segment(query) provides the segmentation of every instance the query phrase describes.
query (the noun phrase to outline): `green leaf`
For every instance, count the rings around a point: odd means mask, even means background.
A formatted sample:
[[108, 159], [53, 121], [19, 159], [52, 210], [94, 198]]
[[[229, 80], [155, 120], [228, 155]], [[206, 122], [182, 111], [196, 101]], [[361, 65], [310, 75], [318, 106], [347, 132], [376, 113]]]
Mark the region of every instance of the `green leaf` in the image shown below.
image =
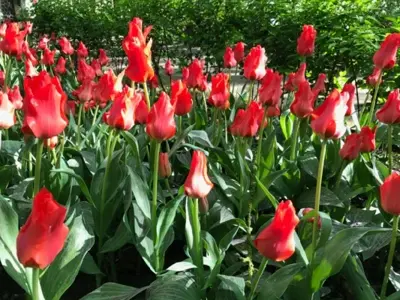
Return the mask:
[[174, 264], [167, 268], [168, 271], [179, 272], [185, 271], [191, 269], [197, 268], [194, 264], [188, 261], [182, 261]]
[[80, 271], [87, 274], [92, 275], [102, 274], [101, 270], [98, 267], [92, 255], [88, 252], [85, 256], [81, 266]]
[[151, 284], [148, 290], [147, 300], [201, 300], [200, 293], [197, 287], [192, 275], [186, 274], [177, 274], [175, 275], [165, 276], [158, 279]]
[[113, 237], [112, 237], [105, 242], [100, 252], [103, 253], [112, 252], [117, 250], [121, 248], [127, 243], [132, 240], [133, 240], [132, 234], [124, 223], [125, 222], [121, 221]]
[[147, 192], [148, 191], [147, 184], [145, 184], [141, 178], [129, 167], [128, 168], [128, 173], [130, 177], [132, 185], [132, 191], [134, 195], [135, 199], [135, 201], [140, 209], [141, 209], [144, 215], [147, 219], [151, 219], [150, 206], [150, 204]]
[[[229, 292], [232, 296], [232, 292], [235, 296], [235, 300], [246, 300], [245, 295], [245, 283], [244, 278], [239, 277], [222, 275], [221, 274], [217, 277], [221, 280], [221, 284], [219, 286], [219, 291], [223, 291], [225, 296], [226, 294], [224, 293]], [[225, 297], [225, 299], [230, 299], [226, 297]]]
[[304, 269], [304, 264], [300, 263], [296, 263], [294, 264], [286, 265], [274, 273], [265, 280], [263, 284], [260, 288], [259, 296], [257, 298], [258, 300], [275, 299], [280, 299], [294, 278], [298, 273]]
[[188, 137], [190, 137], [194, 142], [199, 144], [202, 146], [213, 148], [213, 146], [210, 140], [209, 139], [207, 132], [203, 130], [193, 130], [189, 132]]
[[[322, 187], [321, 192], [321, 194], [320, 205], [325, 206], [329, 206], [344, 207], [344, 205], [340, 199], [332, 191], [325, 187]], [[315, 197], [315, 191], [316, 191], [315, 187], [305, 191], [300, 195], [296, 201], [296, 206], [297, 208], [301, 208], [314, 207]]]
[[99, 288], [93, 291], [87, 295], [80, 299], [81, 300], [129, 300], [141, 293], [149, 287], [136, 288], [115, 283], [105, 283]]

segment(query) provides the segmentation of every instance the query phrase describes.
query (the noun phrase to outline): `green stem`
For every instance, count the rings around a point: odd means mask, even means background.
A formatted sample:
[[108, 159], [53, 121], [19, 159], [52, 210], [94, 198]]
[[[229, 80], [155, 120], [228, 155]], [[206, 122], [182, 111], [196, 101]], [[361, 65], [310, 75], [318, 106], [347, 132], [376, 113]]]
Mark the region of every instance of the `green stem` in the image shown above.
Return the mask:
[[1, 152], [2, 144], [2, 131], [0, 128], [0, 150]]
[[212, 142], [214, 146], [215, 144], [215, 147], [218, 139], [218, 129], [219, 131], [217, 124], [218, 117], [219, 113], [219, 109], [218, 108], [214, 108], [213, 120], [212, 123], [214, 126]]
[[96, 106], [92, 122], [92, 127], [94, 126], [96, 122], [97, 116], [99, 109], [99, 105], [96, 105]]
[[259, 283], [261, 277], [264, 272], [266, 267], [268, 263], [268, 259], [264, 257], [263, 258], [258, 270], [254, 279], [252, 282], [251, 290], [249, 296], [248, 300], [252, 300], [254, 296]]
[[202, 96], [203, 102], [205, 108], [206, 122], [208, 121], [208, 113], [207, 104], [205, 92], [202, 92]]
[[203, 284], [203, 258], [202, 249], [201, 230], [199, 216], [199, 208], [198, 199], [189, 199], [189, 206], [190, 210], [189, 214], [193, 232], [193, 242], [192, 257], [193, 261], [197, 268], [195, 270], [198, 285], [202, 288]]
[[367, 104], [370, 96], [370, 90], [368, 90], [367, 93], [365, 101], [362, 109], [361, 112], [360, 116], [362, 117], [363, 116], [366, 109]]
[[64, 149], [66, 140], [65, 134], [63, 131], [60, 141], [59, 155], [57, 159], [56, 166], [58, 168], [60, 168]]
[[341, 166], [338, 173], [337, 172], [337, 176], [336, 181], [334, 186], [334, 190], [337, 190], [340, 184], [341, 180], [342, 174], [344, 170], [347, 165], [347, 161], [343, 160], [341, 164]]
[[77, 147], [80, 147], [81, 139], [81, 131], [80, 127], [82, 120], [83, 106], [84, 106], [81, 102], [79, 105], [78, 117], [77, 128], [77, 143], [76, 141]]
[[295, 118], [291, 140], [290, 157], [290, 161], [295, 161], [297, 152], [296, 153], [298, 138], [298, 137], [301, 121], [300, 123], [300, 119], [296, 118]]
[[40, 186], [41, 166], [42, 155], [43, 151], [43, 147], [44, 143], [43, 139], [39, 139], [38, 141], [36, 153], [36, 159], [35, 172], [34, 185], [33, 194], [35, 195], [39, 192]]
[[225, 143], [228, 144], [228, 133], [227, 120], [226, 113], [224, 110], [222, 113], [224, 118], [224, 122], [225, 138]]
[[257, 175], [258, 177], [260, 176], [261, 164], [260, 165], [261, 159], [262, 145], [264, 129], [265, 128], [264, 124], [267, 111], [267, 110], [268, 109], [264, 108], [263, 118], [260, 126], [258, 138], [258, 144], [256, 158]]
[[169, 183], [169, 182], [168, 178], [165, 178], [165, 184], [167, 189], [170, 194], [172, 200], [174, 197], [173, 192]]
[[32, 271], [32, 300], [39, 300], [41, 299], [40, 294], [40, 269], [38, 268], [34, 268]]
[[159, 271], [160, 265], [159, 252], [156, 248], [157, 243], [158, 245], [157, 228], [157, 197], [158, 179], [159, 159], [159, 155], [161, 146], [160, 142], [156, 141], [155, 144], [154, 154], [153, 161], [153, 179], [152, 196], [151, 215], [152, 231], [152, 235], [153, 243], [155, 254], [155, 259], [154, 263], [156, 271]]
[[382, 75], [383, 77], [383, 72], [380, 73], [378, 80], [377, 85], [376, 85], [373, 97], [371, 101], [371, 106], [369, 114], [368, 119], [367, 125], [370, 125], [372, 121], [374, 114], [375, 110], [375, 106], [379, 89], [381, 83]]
[[150, 100], [148, 90], [147, 83], [145, 83], [147, 82], [143, 83], [143, 88], [145, 96], [147, 107], [148, 105], [148, 109], [150, 109]]
[[390, 271], [392, 265], [396, 244], [397, 233], [399, 221], [399, 216], [395, 215], [393, 219], [392, 232], [392, 236], [387, 263], [385, 269], [385, 273], [381, 291], [380, 295], [380, 299], [383, 300], [386, 298], [386, 290], [387, 288]]
[[178, 116], [178, 132], [179, 136], [183, 131], [182, 124], [182, 116]]
[[[322, 144], [321, 149], [319, 164], [317, 177], [317, 181], [315, 199], [315, 208], [314, 208], [317, 213], [318, 214], [320, 206], [320, 198], [321, 194], [322, 182], [323, 173], [325, 157], [327, 145], [327, 141], [323, 140]], [[314, 219], [313, 225], [312, 238], [312, 243], [311, 260], [313, 259], [316, 248], [318, 223], [319, 217], [320, 216], [316, 216]]]
[[392, 146], [392, 142], [393, 128], [392, 124], [389, 124], [388, 127], [388, 161], [389, 171], [391, 174], [392, 170], [393, 163]]
[[249, 86], [249, 92], [248, 92], [249, 94], [248, 101], [247, 105], [249, 105], [252, 100], [253, 96], [254, 81], [252, 80]]

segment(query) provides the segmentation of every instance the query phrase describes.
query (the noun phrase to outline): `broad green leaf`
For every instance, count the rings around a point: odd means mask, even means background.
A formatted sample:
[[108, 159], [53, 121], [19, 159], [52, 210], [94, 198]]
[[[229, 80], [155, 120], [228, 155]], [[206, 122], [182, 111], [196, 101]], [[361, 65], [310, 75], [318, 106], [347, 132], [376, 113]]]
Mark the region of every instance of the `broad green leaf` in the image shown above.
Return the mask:
[[[221, 274], [217, 277], [221, 280], [221, 284], [219, 286], [219, 291], [223, 291], [225, 296], [230, 294], [231, 295], [230, 296], [234, 295], [236, 300], [246, 300], [245, 295], [245, 282], [244, 278], [240, 277], [221, 275]], [[227, 291], [229, 294], [225, 294]], [[224, 298], [227, 299], [229, 298]]]
[[213, 148], [213, 146], [210, 140], [209, 139], [207, 132], [203, 130], [193, 130], [189, 132], [188, 137], [189, 137], [196, 143], [197, 143], [202, 146]]
[[183, 262], [178, 262], [174, 264], [167, 268], [168, 271], [179, 272], [185, 271], [191, 269], [197, 268], [194, 264], [188, 261], [181, 261]]
[[394, 271], [393, 267], [392, 266], [390, 271], [389, 278], [389, 279], [396, 291], [399, 291], [400, 289], [400, 274]]
[[188, 300], [201, 300], [200, 292], [197, 287], [195, 281], [191, 275], [184, 273], [186, 274], [180, 274], [161, 277], [152, 283], [148, 289], [146, 300]]
[[111, 238], [106, 241], [101, 249], [101, 253], [111, 252], [115, 251], [121, 248], [127, 243], [130, 241], [133, 241], [132, 233], [128, 230], [127, 226], [122, 222], [121, 222], [116, 230], [115, 234]]
[[82, 263], [80, 270], [82, 272], [87, 274], [92, 275], [102, 274], [101, 270], [98, 267], [92, 255], [88, 252], [85, 256]]
[[129, 300], [133, 298], [147, 289], [147, 287], [140, 288], [136, 288], [115, 283], [105, 283], [100, 287], [79, 300]]
[[[342, 202], [332, 191], [325, 187], [322, 187], [321, 192], [320, 205], [325, 206], [329, 206], [344, 207], [344, 204]], [[297, 208], [301, 208], [314, 207], [315, 197], [315, 193], [316, 189], [315, 188], [311, 188], [311, 189], [304, 191], [296, 200], [296, 206]]]
[[150, 206], [150, 204], [147, 192], [148, 191], [147, 186], [139, 176], [129, 167], [128, 168], [128, 173], [131, 179], [132, 187], [132, 191], [134, 195], [135, 199], [135, 201], [140, 209], [141, 209], [144, 215], [147, 219], [151, 219]]

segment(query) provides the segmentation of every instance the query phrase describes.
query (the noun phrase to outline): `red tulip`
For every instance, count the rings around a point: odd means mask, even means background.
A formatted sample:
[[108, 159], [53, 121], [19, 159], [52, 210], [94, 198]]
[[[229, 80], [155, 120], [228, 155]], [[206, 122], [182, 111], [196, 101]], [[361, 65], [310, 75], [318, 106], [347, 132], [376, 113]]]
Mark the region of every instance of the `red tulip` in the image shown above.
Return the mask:
[[117, 95], [109, 111], [102, 116], [104, 116], [104, 120], [109, 126], [123, 130], [130, 130], [134, 125], [134, 118], [135, 111], [134, 111], [138, 101], [140, 101], [140, 96], [135, 94], [135, 91], [127, 86], [125, 86], [122, 92]]
[[76, 112], [76, 102], [74, 101], [67, 101], [66, 103], [65, 110], [67, 115], [71, 115], [72, 114], [74, 116]]
[[23, 23], [24, 27], [24, 31], [29, 34], [31, 34], [33, 29], [33, 24], [31, 22], [27, 21]]
[[0, 86], [4, 86], [5, 80], [5, 72], [4, 72], [0, 70]]
[[384, 210], [388, 213], [394, 215], [400, 215], [400, 203], [399, 199], [400, 191], [400, 175], [395, 172], [388, 176], [380, 187], [380, 191], [381, 205]]
[[318, 78], [315, 84], [312, 89], [312, 90], [314, 94], [316, 98], [318, 94], [322, 92], [325, 92], [326, 90], [325, 86], [326, 74], [322, 73], [320, 74], [319, 74]]
[[13, 104], [9, 99], [7, 93], [0, 91], [0, 130], [3, 129], [8, 129], [14, 125], [16, 121], [15, 116], [15, 109]]
[[171, 165], [169, 159], [168, 153], [160, 153], [159, 156], [159, 170], [158, 168], [159, 176], [162, 178], [166, 178], [170, 176], [171, 176], [172, 172]]
[[0, 50], [4, 53], [8, 55], [16, 56], [17, 58], [21, 57], [22, 53], [22, 48], [25, 37], [27, 33], [27, 31], [23, 30], [24, 31], [20, 31], [18, 23], [12, 22], [14, 23], [8, 23], [5, 34], [3, 38], [0, 42]]
[[129, 22], [128, 27], [128, 34], [126, 38], [124, 38], [131, 41], [133, 40], [137, 40], [142, 47], [146, 47], [146, 39], [152, 28], [152, 26], [148, 26], [143, 31], [142, 27], [143, 27], [142, 23], [143, 23], [141, 19], [137, 17], [135, 17]]
[[371, 128], [367, 126], [363, 126], [365, 127], [362, 127], [360, 133], [359, 132], [360, 151], [363, 152], [370, 152], [374, 151], [376, 147], [375, 138], [376, 132], [376, 128], [371, 129]]
[[265, 54], [265, 49], [263, 48], [259, 45], [256, 45], [258, 46], [252, 48], [249, 53], [245, 59], [244, 64], [244, 77], [250, 80], [260, 80], [264, 77], [266, 73], [265, 66], [267, 58]]
[[25, 62], [25, 73], [26, 77], [33, 77], [38, 75], [38, 73], [36, 69], [30, 60], [26, 59]]
[[61, 50], [62, 52], [67, 55], [72, 55], [74, 52], [75, 51], [70, 42], [66, 37], [61, 37], [58, 42], [59, 46], [60, 44]]
[[278, 104], [280, 100], [282, 93], [281, 84], [283, 76], [276, 71], [275, 73], [272, 69], [267, 69], [260, 88], [259, 91], [259, 100], [263, 105], [270, 106], [274, 106]]
[[182, 71], [182, 80], [183, 82], [187, 82], [187, 81], [189, 77], [189, 68], [187, 67], [183, 67], [181, 73]]
[[91, 66], [95, 72], [96, 76], [102, 76], [103, 74], [102, 68], [100, 63], [98, 59], [92, 59], [91, 64]]
[[0, 37], [3, 38], [5, 37], [6, 33], [6, 31], [8, 23], [4, 22], [5, 23], [1, 23], [0, 26]]
[[379, 50], [374, 54], [373, 59], [374, 64], [376, 68], [383, 69], [389, 69], [393, 68], [396, 62], [397, 51], [400, 46], [400, 33], [393, 33], [388, 35], [382, 43]]
[[276, 117], [280, 115], [280, 106], [279, 108], [280, 103], [277, 104], [279, 105], [273, 106], [268, 106], [266, 110], [267, 110], [266, 113], [266, 117], [269, 118]]
[[83, 42], [81, 41], [80, 41], [77, 49], [77, 53], [78, 57], [85, 58], [89, 55], [88, 49], [87, 48]]
[[82, 83], [80, 87], [72, 92], [72, 94], [80, 100], [80, 102], [87, 102], [93, 99], [93, 92], [94, 86], [97, 84], [92, 81], [86, 81]]
[[346, 93], [346, 91], [349, 95], [349, 97], [347, 103], [347, 107], [346, 116], [348, 116], [352, 115], [355, 111], [354, 103], [355, 97], [355, 93], [356, 89], [355, 85], [351, 84], [352, 83], [348, 83], [344, 85], [344, 86], [341, 93]]
[[238, 42], [235, 46], [233, 52], [234, 50], [234, 57], [237, 63], [238, 63], [242, 62], [244, 58], [244, 54], [245, 44], [242, 42]]
[[117, 92], [116, 88], [117, 78], [114, 73], [112, 69], [108, 69], [104, 74], [99, 80], [97, 84], [94, 86], [93, 93], [93, 99], [100, 103], [106, 103], [109, 101], [113, 101], [114, 98]]
[[149, 136], [154, 139], [158, 141], [162, 141], [167, 140], [171, 138], [175, 135], [176, 131], [176, 126], [174, 118], [174, 108], [170, 102], [170, 100], [168, 96], [165, 92], [161, 92], [159, 98], [151, 108], [147, 118], [146, 127], [146, 131]]
[[53, 136], [55, 137], [49, 138], [44, 140], [44, 147], [49, 149], [51, 150], [55, 148], [58, 143], [58, 136]]
[[57, 74], [62, 74], [66, 73], [66, 61], [64, 57], [60, 56], [57, 62], [57, 64], [54, 70]]
[[336, 88], [317, 109], [316, 108], [312, 114], [311, 128], [312, 128], [314, 132], [323, 138], [331, 138], [336, 139], [341, 137], [346, 131], [346, 127], [344, 121], [345, 114], [347, 110], [347, 102], [349, 97], [348, 93], [341, 94]]
[[20, 89], [18, 85], [15, 85], [13, 88], [8, 90], [7, 93], [9, 99], [12, 103], [15, 109], [18, 110], [22, 109], [23, 105], [23, 99], [20, 93]]
[[172, 65], [172, 63], [170, 59], [168, 59], [165, 64], [165, 74], [168, 76], [172, 76], [173, 72], [174, 74], [174, 69]]
[[[366, 80], [367, 84], [373, 87], [376, 87], [378, 84], [379, 79], [382, 73], [382, 69], [375, 67], [372, 74], [368, 76]], [[382, 81], [381, 79], [379, 83]]]
[[139, 93], [141, 98], [141, 99], [137, 104], [135, 111], [135, 122], [140, 124], [144, 124], [147, 122], [147, 118], [149, 113], [149, 109], [148, 107], [143, 93]]
[[189, 88], [194, 88], [202, 91], [206, 90], [206, 85], [205, 87], [204, 81], [206, 81], [206, 77], [207, 76], [203, 75], [203, 70], [205, 62], [203, 60], [201, 61], [197, 59], [196, 59], [189, 65], [188, 69], [189, 71], [189, 75], [186, 83]]
[[43, 71], [37, 76], [31, 77], [26, 77], [24, 80], [24, 89], [25, 93], [24, 104], [24, 120], [29, 128], [36, 137], [43, 139], [50, 138], [59, 134], [64, 130], [67, 125], [68, 121], [65, 115], [65, 104], [67, 97], [62, 88], [58, 78], [56, 77], [51, 77], [47, 72]]
[[260, 126], [264, 113], [263, 109], [259, 103], [252, 101], [246, 110], [239, 109], [230, 127], [230, 131], [232, 135], [236, 136], [247, 137], [251, 137], [256, 135]]
[[399, 89], [398, 89], [391, 92], [390, 93], [386, 102], [376, 113], [376, 116], [379, 121], [386, 124], [396, 124], [400, 123], [400, 96]]
[[213, 183], [211, 181], [208, 176], [207, 169], [207, 159], [203, 151], [198, 150], [194, 150], [191, 163], [189, 173], [185, 181], [184, 186], [185, 194], [192, 198], [203, 198], [207, 196], [213, 187]]
[[149, 82], [151, 86], [151, 88], [155, 89], [158, 88], [159, 84], [159, 83], [157, 75], [154, 75], [150, 80]]
[[44, 188], [39, 191], [33, 201], [32, 211], [26, 223], [21, 228], [17, 238], [17, 255], [19, 260], [24, 267], [38, 268], [43, 269], [50, 265], [63, 248], [69, 232], [68, 228], [64, 223], [66, 216], [66, 208], [57, 203], [49, 191]]
[[[309, 213], [315, 210], [312, 208], [304, 208], [302, 211], [303, 216], [305, 216]], [[318, 224], [317, 224], [320, 229], [322, 225], [321, 217], [317, 217], [319, 218], [318, 220]], [[307, 222], [313, 223], [315, 218], [313, 217], [312, 217], [308, 219]]]
[[25, 58], [30, 60], [35, 67], [38, 63], [38, 61], [37, 57], [36, 52], [34, 49], [30, 48], [28, 42], [24, 41], [22, 45], [22, 51], [25, 56]]
[[78, 81], [81, 82], [93, 80], [96, 76], [94, 69], [88, 64], [86, 63], [85, 59], [81, 58], [79, 59], [78, 59], [77, 78]]
[[42, 59], [42, 64], [49, 66], [54, 64], [54, 57], [56, 52], [54, 49], [52, 52], [49, 48], [45, 48]]
[[227, 68], [232, 68], [236, 66], [237, 65], [237, 61], [236, 61], [234, 53], [231, 47], [227, 47], [225, 51], [223, 59], [224, 59], [224, 67]]
[[290, 108], [291, 112], [299, 118], [304, 118], [310, 116], [314, 110], [314, 104], [315, 96], [312, 90], [308, 81], [303, 81], [305, 82], [300, 83], [299, 87], [296, 93], [295, 94], [294, 100], [290, 106]]
[[175, 114], [181, 116], [185, 115], [191, 111], [193, 103], [192, 97], [185, 83], [184, 83], [180, 80], [176, 80], [178, 81], [173, 81], [171, 85], [171, 103], [173, 106], [175, 110]]
[[102, 66], [108, 64], [109, 60], [109, 58], [108, 58], [106, 53], [104, 49], [99, 49], [99, 53], [98, 60]]
[[297, 53], [301, 56], [309, 56], [313, 54], [315, 45], [315, 41], [317, 33], [317, 32], [312, 25], [303, 25], [303, 30], [300, 36], [297, 41]]
[[224, 73], [219, 73], [211, 77], [212, 85], [212, 86], [208, 101], [210, 104], [220, 109], [226, 110], [225, 109], [229, 108], [230, 104], [229, 100], [230, 96], [229, 75]]
[[39, 40], [38, 44], [38, 48], [42, 50], [43, 50], [48, 47], [48, 43], [50, 40], [47, 35], [43, 35]]
[[265, 257], [277, 261], [283, 261], [288, 259], [295, 253], [295, 240], [294, 238], [295, 228], [299, 222], [299, 219], [296, 214], [295, 209], [291, 201], [289, 200], [280, 202], [276, 210], [275, 215], [271, 223], [264, 229], [261, 232], [254, 241], [256, 249]]
[[296, 73], [293, 73], [289, 74], [289, 76], [284, 88], [288, 91], [293, 91], [297, 89], [302, 82], [306, 81], [305, 75], [306, 69], [306, 63], [302, 63]]
[[353, 160], [357, 158], [360, 152], [360, 138], [358, 134], [357, 133], [353, 133], [349, 135], [348, 135], [342, 148], [340, 149], [339, 154], [343, 160], [347, 160], [349, 161]]

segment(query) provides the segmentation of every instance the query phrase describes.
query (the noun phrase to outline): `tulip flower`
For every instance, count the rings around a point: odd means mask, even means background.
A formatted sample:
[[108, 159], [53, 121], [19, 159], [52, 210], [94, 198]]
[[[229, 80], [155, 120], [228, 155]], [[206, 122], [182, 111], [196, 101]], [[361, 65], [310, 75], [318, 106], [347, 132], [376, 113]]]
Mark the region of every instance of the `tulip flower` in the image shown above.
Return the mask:
[[89, 55], [88, 49], [87, 48], [83, 42], [81, 41], [80, 41], [77, 49], [77, 53], [78, 57], [85, 58]]
[[266, 116], [267, 118], [276, 117], [280, 115], [280, 106], [279, 108], [280, 103], [279, 103], [275, 106], [268, 106], [266, 110]]
[[230, 131], [232, 135], [236, 136], [247, 137], [251, 137], [256, 135], [260, 126], [264, 113], [263, 109], [259, 103], [252, 101], [246, 110], [239, 109], [230, 127]]
[[155, 74], [149, 81], [151, 88], [155, 89], [158, 88], [159, 84], [158, 78]]
[[91, 66], [95, 72], [96, 76], [102, 76], [103, 74], [102, 68], [100, 63], [98, 59], [92, 59], [91, 64]]
[[295, 240], [294, 238], [295, 228], [299, 222], [299, 219], [296, 214], [295, 210], [291, 201], [287, 199], [287, 201], [280, 202], [276, 210], [275, 215], [271, 223], [264, 229], [261, 232], [254, 241], [256, 249], [265, 257], [278, 262], [289, 259], [295, 253]]
[[149, 113], [149, 109], [146, 102], [145, 97], [143, 93], [137, 93], [140, 95], [141, 99], [137, 104], [135, 111], [135, 123], [144, 124], [147, 122], [147, 118]]
[[13, 88], [8, 90], [7, 93], [9, 99], [12, 103], [15, 109], [18, 110], [22, 109], [23, 105], [23, 99], [20, 93], [20, 89], [18, 85], [15, 85]]
[[[309, 213], [315, 210], [312, 208], [304, 208], [302, 211], [302, 215], [305, 216]], [[319, 218], [318, 221], [318, 227], [321, 228], [322, 224], [321, 217], [317, 217]], [[306, 221], [312, 223], [314, 222], [314, 217], [311, 217], [311, 218]]]
[[114, 73], [112, 69], [108, 69], [104, 74], [99, 80], [97, 84], [94, 86], [93, 93], [93, 98], [100, 103], [106, 103], [113, 100], [117, 92], [116, 88], [117, 78]]
[[0, 86], [4, 86], [5, 80], [5, 72], [4, 72], [0, 70]]
[[1, 23], [0, 26], [0, 37], [3, 38], [5, 37], [6, 33], [6, 31], [8, 24], [7, 22], [3, 22], [5, 23]]
[[92, 81], [84, 81], [79, 88], [73, 91], [72, 94], [79, 99], [81, 103], [87, 102], [93, 99], [93, 92], [94, 86], [97, 84]]
[[76, 112], [76, 102], [74, 101], [67, 101], [66, 103], [65, 110], [67, 115], [71, 115], [72, 114], [74, 116]]
[[326, 88], [325, 87], [326, 74], [322, 73], [320, 74], [319, 74], [318, 78], [315, 84], [312, 89], [312, 90], [314, 94], [316, 98], [320, 92], [325, 92]]
[[266, 73], [265, 66], [267, 58], [265, 54], [265, 49], [263, 48], [259, 45], [256, 45], [258, 46], [252, 48], [249, 53], [245, 59], [244, 64], [244, 77], [250, 80], [260, 80], [264, 77]]
[[66, 61], [64, 57], [60, 56], [57, 62], [57, 64], [54, 70], [57, 74], [62, 74], [66, 73]]
[[13, 23], [8, 23], [3, 39], [0, 42], [0, 50], [4, 53], [8, 55], [15, 56], [18, 58], [21, 57], [23, 48], [23, 44], [27, 31], [23, 30], [24, 31], [20, 31], [19, 24], [15, 22], [11, 22]]
[[42, 64], [49, 66], [54, 64], [54, 59], [56, 51], [55, 50], [51, 51], [49, 48], [45, 48], [42, 59]]
[[315, 41], [317, 33], [317, 32], [312, 25], [303, 25], [303, 29], [301, 34], [297, 41], [297, 53], [301, 56], [309, 56], [313, 54], [315, 45]]
[[7, 93], [0, 91], [0, 130], [3, 129], [8, 129], [14, 125], [16, 121], [15, 116], [15, 109], [13, 104], [9, 99]]
[[58, 143], [58, 136], [53, 136], [55, 137], [49, 138], [44, 140], [44, 147], [51, 150], [55, 148]]
[[355, 97], [355, 93], [356, 89], [355, 85], [351, 84], [352, 83], [348, 83], [344, 85], [344, 86], [341, 93], [346, 93], [346, 91], [349, 95], [349, 98], [347, 102], [347, 107], [346, 116], [348, 116], [352, 115], [355, 111], [354, 103]]
[[[375, 67], [372, 74], [368, 76], [366, 80], [367, 84], [373, 87], [375, 87], [378, 85], [378, 81], [380, 85], [379, 78], [380, 78], [382, 73], [382, 69]], [[382, 81], [381, 79], [380, 81]]]
[[244, 54], [245, 44], [242, 42], [238, 42], [235, 46], [233, 52], [234, 50], [234, 57], [237, 63], [238, 63], [242, 62], [244, 58]]
[[43, 35], [39, 40], [38, 44], [38, 48], [42, 50], [43, 50], [48, 47], [48, 43], [50, 40], [47, 35]]
[[194, 150], [193, 154], [189, 173], [185, 181], [184, 186], [185, 194], [192, 198], [203, 198], [207, 196], [213, 187], [213, 183], [211, 181], [208, 176], [207, 169], [207, 159], [203, 151], [198, 150]]
[[159, 169], [158, 167], [159, 176], [162, 178], [166, 178], [172, 175], [171, 162], [170, 164], [168, 153], [160, 153], [159, 158]]
[[64, 54], [68, 55], [72, 55], [74, 52], [75, 51], [70, 42], [66, 37], [61, 37], [58, 42], [58, 43], [61, 48], [61, 50]]
[[237, 62], [235, 58], [234, 52], [231, 47], [227, 47], [225, 51], [223, 59], [224, 59], [224, 67], [227, 68], [232, 68], [236, 66], [237, 64]]
[[185, 83], [184, 83], [180, 80], [176, 80], [178, 81], [173, 81], [171, 85], [171, 103], [173, 106], [175, 110], [175, 114], [181, 116], [185, 115], [191, 111], [193, 104], [192, 96], [191, 95]]
[[171, 138], [175, 135], [176, 131], [176, 126], [174, 118], [174, 108], [170, 102], [170, 100], [168, 96], [165, 92], [161, 92], [159, 98], [151, 108], [147, 118], [146, 127], [146, 131], [149, 136], [154, 139], [160, 142]]
[[306, 81], [305, 75], [306, 69], [306, 63], [302, 63], [296, 73], [293, 73], [289, 74], [287, 82], [285, 84], [284, 88], [288, 91], [295, 91], [299, 86], [302, 82]]
[[182, 81], [186, 83], [189, 77], [189, 68], [187, 67], [183, 67], [181, 72], [182, 74]]
[[131, 41], [136, 39], [142, 47], [146, 47], [146, 39], [152, 28], [152, 26], [149, 26], [143, 29], [143, 22], [140, 18], [136, 17], [129, 22], [128, 27], [128, 34], [126, 38], [124, 38]]
[[384, 183], [380, 187], [380, 196], [382, 208], [388, 213], [394, 215], [400, 215], [400, 202], [399, 198], [400, 192], [400, 174], [394, 172], [389, 176], [385, 179]]
[[67, 125], [68, 121], [65, 115], [65, 103], [67, 99], [67, 95], [65, 94], [57, 77], [51, 77], [47, 72], [43, 71], [37, 76], [31, 77], [26, 77], [24, 80], [24, 89], [25, 93], [24, 102], [24, 120], [29, 128], [36, 137], [42, 139], [50, 138], [59, 134], [64, 130]]
[[66, 216], [66, 208], [57, 203], [49, 191], [44, 188], [39, 191], [34, 199], [31, 213], [26, 223], [21, 228], [17, 237], [17, 255], [19, 260], [23, 266], [27, 267], [43, 269], [50, 265], [63, 248], [69, 232], [68, 228], [64, 223]]
[[389, 69], [393, 68], [396, 63], [396, 58], [398, 49], [400, 46], [400, 33], [393, 33], [388, 35], [382, 43], [380, 47], [376, 52], [373, 57], [374, 66], [380, 69]]
[[294, 100], [290, 106], [290, 111], [299, 118], [304, 118], [310, 116], [314, 110], [314, 104], [315, 96], [312, 90], [308, 81], [303, 81], [305, 82], [301, 82], [297, 91], [295, 94]]
[[259, 91], [259, 99], [262, 104], [268, 106], [274, 106], [278, 104], [280, 100], [282, 93], [281, 84], [283, 76], [276, 71], [275, 73], [272, 69], [267, 69], [260, 88]]
[[344, 122], [345, 114], [347, 110], [347, 102], [349, 97], [348, 93], [341, 94], [336, 88], [317, 109], [315, 109], [311, 116], [312, 116], [311, 127], [315, 133], [323, 138], [328, 139], [330, 138], [335, 139], [339, 138], [345, 133], [346, 129]]
[[173, 72], [174, 74], [174, 69], [172, 65], [172, 63], [170, 59], [168, 59], [165, 64], [164, 70], [165, 68], [165, 74], [168, 76], [172, 76]]
[[85, 59], [81, 58], [79, 59], [78, 60], [77, 79], [79, 82], [83, 82], [87, 80], [93, 80], [96, 76], [96, 74], [94, 70], [91, 66], [86, 63]]
[[25, 56], [25, 58], [30, 60], [35, 67], [38, 63], [37, 55], [35, 50], [34, 49], [29, 47], [29, 45], [27, 41], [24, 41], [22, 45], [22, 51]]
[[386, 102], [376, 113], [376, 116], [379, 121], [385, 124], [396, 124], [400, 123], [400, 93], [398, 88], [390, 93]]
[[38, 75], [38, 73], [31, 60], [27, 59], [26, 59], [24, 63], [25, 63], [25, 73], [26, 77], [33, 77]]
[[342, 148], [340, 149], [339, 154], [343, 160], [351, 161], [357, 158], [360, 152], [360, 138], [358, 134], [357, 133], [353, 133], [349, 135], [348, 135]]
[[209, 103], [217, 108], [224, 110], [228, 108], [229, 108], [230, 104], [229, 100], [230, 96], [229, 75], [224, 73], [219, 73], [211, 77], [212, 85], [212, 86], [208, 101]]
[[189, 73], [186, 84], [187, 84], [188, 88], [192, 88], [197, 89], [202, 91], [206, 90], [206, 87], [204, 81], [206, 81], [206, 78], [204, 74], [203, 75], [203, 70], [205, 62], [202, 60], [195, 59], [188, 67]]
[[371, 152], [375, 150], [376, 146], [375, 138], [376, 132], [376, 127], [372, 129], [367, 126], [363, 126], [365, 127], [362, 127], [360, 132], [359, 134], [360, 152]]

